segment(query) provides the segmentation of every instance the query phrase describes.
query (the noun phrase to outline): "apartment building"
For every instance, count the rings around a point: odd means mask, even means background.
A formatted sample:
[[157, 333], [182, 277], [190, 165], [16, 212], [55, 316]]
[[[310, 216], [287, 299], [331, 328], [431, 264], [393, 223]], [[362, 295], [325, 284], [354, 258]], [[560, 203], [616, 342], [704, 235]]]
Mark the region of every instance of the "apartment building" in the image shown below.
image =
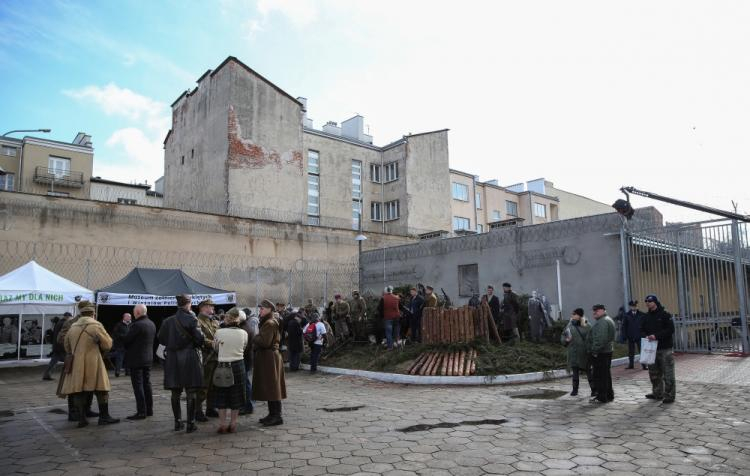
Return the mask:
[[579, 195], [555, 188], [553, 183], [542, 178], [507, 186], [500, 186], [497, 180], [481, 181], [475, 175], [450, 168], [452, 228], [453, 233], [483, 233], [494, 227], [508, 225], [530, 225], [611, 212], [611, 206]]
[[292, 223], [408, 235], [450, 229], [450, 182], [448, 174], [448, 155], [447, 130], [406, 135], [383, 146], [377, 146], [365, 128], [364, 117], [357, 115], [340, 123], [328, 122], [320, 129], [314, 129], [312, 119], [307, 116], [307, 99], [290, 95], [234, 57], [230, 57], [213, 70], [209, 70], [197, 80], [197, 87], [182, 94], [172, 105], [172, 127], [165, 140], [164, 203], [165, 207]]
[[0, 167], [3, 172], [0, 176], [0, 190], [82, 198], [89, 198], [87, 185], [91, 175], [93, 164], [93, 149], [90, 136], [79, 132], [71, 143], [28, 136], [21, 139], [5, 137], [0, 138], [1, 153], [0, 158]]
[[142, 205], [154, 207], [163, 207], [163, 194], [151, 189], [151, 185], [140, 183], [128, 183], [105, 179], [98, 176], [90, 178], [90, 190], [89, 195], [91, 200], [111, 202], [130, 205]]

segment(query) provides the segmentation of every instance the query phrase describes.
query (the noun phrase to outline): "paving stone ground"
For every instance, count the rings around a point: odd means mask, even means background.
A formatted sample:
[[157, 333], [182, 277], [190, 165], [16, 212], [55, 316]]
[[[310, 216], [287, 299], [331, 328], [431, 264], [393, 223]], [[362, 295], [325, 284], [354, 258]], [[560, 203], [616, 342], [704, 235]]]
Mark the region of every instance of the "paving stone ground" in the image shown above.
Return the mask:
[[[41, 368], [3, 369], [0, 373], [0, 413], [0, 424], [1, 474], [100, 475], [139, 474], [313, 475], [328, 474], [392, 475], [567, 474], [640, 474], [644, 475], [701, 474], [750, 475], [750, 359], [694, 355], [678, 357], [678, 402], [668, 406], [642, 398], [650, 390], [645, 370], [614, 370], [616, 401], [606, 405], [588, 404], [588, 398], [564, 396], [553, 400], [516, 399], [510, 395], [535, 389], [570, 390], [567, 379], [510, 387], [472, 387], [408, 386], [376, 383], [347, 377], [300, 373], [288, 375], [287, 384], [290, 398], [284, 402], [284, 426], [262, 429], [256, 419], [265, 414], [265, 405], [260, 405], [259, 414], [241, 418], [238, 434], [216, 435], [214, 422], [203, 424], [195, 434], [173, 433], [168, 393], [157, 388], [155, 417], [142, 421], [81, 429], [66, 421], [64, 401], [53, 396], [56, 382], [41, 382]], [[132, 413], [135, 408], [128, 379], [113, 379], [112, 413], [120, 418]], [[403, 433], [397, 430], [416, 424], [434, 424], [457, 422], [459, 426]], [[364, 405], [359, 411], [325, 412], [322, 408]], [[459, 424], [486, 419], [507, 419], [503, 424]], [[153, 381], [160, 382], [162, 374], [156, 370]]]

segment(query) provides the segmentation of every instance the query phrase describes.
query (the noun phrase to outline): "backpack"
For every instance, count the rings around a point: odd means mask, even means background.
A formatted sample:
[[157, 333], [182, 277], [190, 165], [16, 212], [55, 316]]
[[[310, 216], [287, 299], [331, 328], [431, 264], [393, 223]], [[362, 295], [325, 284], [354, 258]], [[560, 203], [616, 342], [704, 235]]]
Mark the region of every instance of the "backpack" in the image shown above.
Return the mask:
[[307, 343], [312, 344], [318, 339], [317, 331], [317, 327], [316, 323], [311, 323], [307, 325], [303, 334], [304, 339]]

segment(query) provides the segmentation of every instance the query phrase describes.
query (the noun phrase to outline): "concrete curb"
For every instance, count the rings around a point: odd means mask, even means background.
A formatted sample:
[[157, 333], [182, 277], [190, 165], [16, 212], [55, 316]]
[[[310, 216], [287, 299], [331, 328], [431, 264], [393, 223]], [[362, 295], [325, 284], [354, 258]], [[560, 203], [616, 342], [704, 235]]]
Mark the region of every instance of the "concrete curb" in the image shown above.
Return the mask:
[[[559, 369], [542, 372], [535, 372], [523, 374], [484, 376], [459, 376], [455, 377], [445, 376], [422, 376], [388, 373], [376, 372], [361, 370], [318, 366], [318, 371], [325, 373], [337, 375], [343, 375], [390, 383], [416, 385], [503, 385], [538, 382], [566, 377], [571, 374], [565, 369]], [[612, 359], [612, 367], [629, 364], [628, 357]], [[303, 363], [300, 367], [309, 370], [309, 365]]]

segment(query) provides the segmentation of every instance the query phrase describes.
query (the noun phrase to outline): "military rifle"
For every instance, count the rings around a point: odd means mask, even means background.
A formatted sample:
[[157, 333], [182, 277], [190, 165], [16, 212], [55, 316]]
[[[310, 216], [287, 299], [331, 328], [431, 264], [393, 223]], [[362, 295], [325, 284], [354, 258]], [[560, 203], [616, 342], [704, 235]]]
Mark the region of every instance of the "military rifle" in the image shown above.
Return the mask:
[[443, 295], [444, 299], [443, 306], [444, 308], [448, 308], [452, 307], [452, 303], [449, 297], [442, 287], [441, 286], [441, 291]]

